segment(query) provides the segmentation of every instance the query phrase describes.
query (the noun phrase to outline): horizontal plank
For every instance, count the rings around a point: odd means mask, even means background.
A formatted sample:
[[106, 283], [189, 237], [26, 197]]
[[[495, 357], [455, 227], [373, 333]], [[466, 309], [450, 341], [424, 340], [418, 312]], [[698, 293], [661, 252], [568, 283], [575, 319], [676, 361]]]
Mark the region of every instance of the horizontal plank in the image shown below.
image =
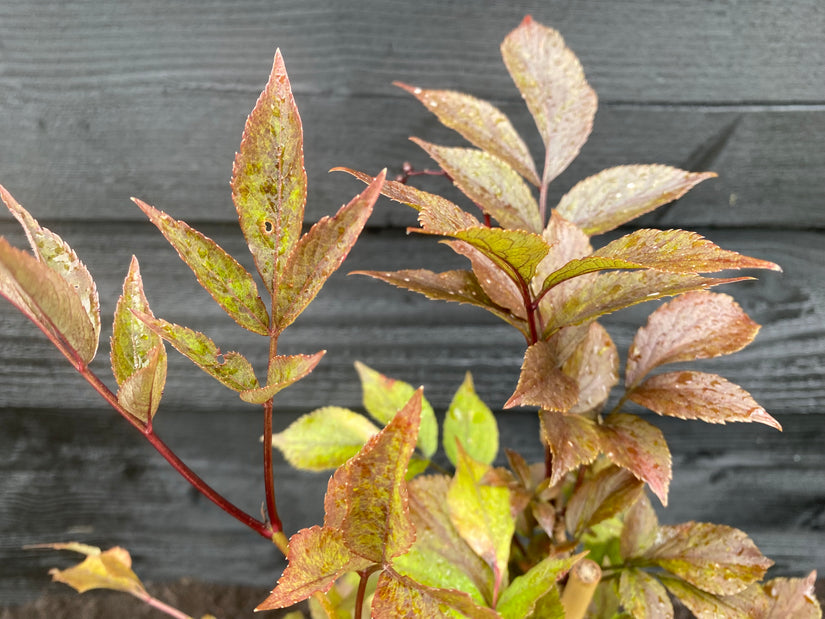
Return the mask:
[[[236, 221], [228, 181], [246, 115], [255, 103], [255, 92], [170, 90], [161, 85], [150, 85], [138, 90], [72, 90], [56, 92], [30, 91], [5, 99], [0, 117], [0, 182], [41, 219], [80, 220], [138, 220], [142, 215], [127, 199], [135, 195], [187, 221]], [[591, 139], [569, 169], [551, 185], [550, 205], [578, 181], [607, 167], [631, 163], [663, 163], [693, 170], [714, 170], [721, 178], [706, 182], [654, 217], [662, 225], [699, 226], [775, 226], [807, 229], [825, 227], [825, 211], [822, 207], [822, 177], [825, 166], [825, 108], [807, 109], [639, 107], [607, 104], [599, 111]], [[327, 174], [330, 168], [341, 165], [374, 172], [387, 166], [394, 175], [407, 159], [420, 169], [434, 164], [407, 137], [413, 134], [437, 143], [461, 145], [463, 140], [443, 127], [411, 97], [334, 97], [308, 95], [298, 96], [305, 131], [305, 154], [309, 180], [308, 219], [314, 221], [334, 210], [362, 188], [342, 174]], [[521, 101], [502, 104], [538, 158], [542, 152], [536, 129]], [[370, 226], [408, 225], [414, 220], [406, 208], [397, 205], [377, 209]], [[443, 178], [417, 184], [462, 202], [463, 198]]]
[[742, 3], [666, 3], [653, 0], [626, 0], [607, 3], [591, 0], [550, 5], [538, 0], [478, 4], [472, 1], [399, 3], [388, 0], [366, 0], [355, 6], [330, 0], [208, 1], [117, 3], [95, 0], [67, 3], [51, 0], [31, 6], [7, 1], [0, 6], [0, 38], [3, 42], [0, 91], [48, 90], [60, 94], [80, 90], [101, 92], [122, 87], [137, 93], [147, 84], [159, 84], [166, 89], [253, 90], [260, 87], [276, 46], [284, 50], [299, 92], [331, 94], [386, 94], [393, 79], [475, 90], [482, 96], [496, 97], [511, 84], [499, 56], [498, 43], [527, 14], [560, 30], [580, 57], [590, 79], [605, 100], [643, 102], [825, 102], [825, 50], [821, 44], [825, 16], [817, 0], [795, 0], [786, 3], [758, 0]]
[[[500, 406], [514, 390], [525, 344], [518, 332], [481, 310], [427, 300], [364, 277], [343, 275], [349, 271], [363, 269], [429, 268], [440, 271], [464, 266], [464, 261], [431, 238], [388, 231], [364, 234], [346, 263], [310, 307], [281, 338], [280, 352], [311, 353], [325, 348], [328, 353], [311, 377], [278, 395], [278, 407], [305, 410], [324, 405], [359, 406], [360, 392], [352, 362], [358, 359], [383, 372], [426, 387], [428, 396], [440, 407], [445, 407], [468, 369], [472, 371], [483, 397], [493, 406]], [[755, 343], [740, 353], [702, 364], [747, 388], [770, 412], [820, 412], [825, 390], [825, 272], [821, 267], [823, 233], [715, 230], [707, 235], [721, 246], [781, 263], [785, 273], [756, 273], [758, 280], [725, 287], [764, 328]], [[147, 295], [157, 316], [207, 332], [224, 350], [240, 350], [259, 368], [265, 367], [266, 341], [237, 327], [199, 286], [159, 233], [147, 224], [64, 224], [56, 228], [90, 267], [101, 295], [104, 328], [100, 351], [93, 367], [103, 378], [108, 377], [108, 341], [112, 311], [132, 252], [140, 258]], [[99, 405], [96, 393], [86, 387], [40, 333], [7, 303], [0, 304], [0, 385], [0, 407], [49, 407], [58, 402], [69, 409]], [[246, 408], [236, 397], [173, 351], [163, 408], [213, 408], [217, 402], [229, 409]], [[646, 304], [617, 313], [605, 320], [622, 352], [653, 307]], [[251, 269], [249, 254], [234, 227], [211, 225], [203, 229]], [[15, 240], [22, 243], [21, 234], [10, 224], [3, 224], [0, 231], [16, 234]]]
[[[121, 545], [132, 551], [135, 571], [148, 581], [162, 582], [187, 577], [216, 582], [272, 587], [284, 565], [272, 547], [198, 496], [128, 426], [102, 410], [67, 411], [52, 409], [4, 409], [0, 415], [0, 453], [6, 454], [0, 463], [0, 601], [19, 604], [44, 592], [60, 592], [60, 585], [47, 585], [49, 567], [67, 565], [71, 558], [63, 553], [21, 550], [24, 544], [76, 540], [102, 546]], [[663, 522], [711, 521], [741, 528], [750, 534], [763, 552], [777, 560], [776, 574], [799, 574], [825, 567], [821, 529], [825, 506], [825, 455], [821, 449], [825, 428], [816, 415], [780, 415], [784, 434], [762, 426], [715, 426], [669, 419], [654, 419], [670, 441], [675, 464], [668, 510], [657, 507]], [[158, 430], [170, 446], [215, 488], [252, 513], [258, 514], [261, 500], [260, 449], [260, 418], [255, 414], [228, 415], [216, 408], [210, 411], [177, 410], [160, 418]], [[276, 457], [276, 494], [287, 532], [322, 521], [323, 496], [328, 475], [297, 473]], [[519, 450], [530, 462], [542, 459], [534, 414], [513, 412], [499, 415], [502, 445]]]

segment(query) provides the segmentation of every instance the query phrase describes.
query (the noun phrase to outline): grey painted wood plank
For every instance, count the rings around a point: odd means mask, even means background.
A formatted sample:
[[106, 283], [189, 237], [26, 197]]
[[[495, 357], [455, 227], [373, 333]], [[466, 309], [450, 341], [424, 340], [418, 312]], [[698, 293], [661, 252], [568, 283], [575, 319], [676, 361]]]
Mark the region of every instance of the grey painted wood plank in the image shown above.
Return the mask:
[[[168, 581], [186, 576], [208, 581], [271, 587], [284, 565], [270, 545], [197, 496], [133, 430], [104, 410], [6, 409], [0, 411], [0, 452], [6, 454], [0, 464], [0, 601], [16, 604], [61, 587], [47, 584], [49, 567], [67, 565], [71, 557], [51, 552], [21, 550], [24, 544], [76, 540], [103, 546], [122, 545], [132, 550], [135, 571], [148, 581]], [[762, 550], [777, 561], [775, 574], [799, 574], [825, 567], [821, 530], [825, 507], [825, 456], [821, 449], [825, 428], [816, 415], [780, 415], [784, 434], [762, 426], [734, 425], [724, 427], [660, 418], [653, 419], [670, 441], [675, 466], [668, 510], [658, 509], [663, 522], [713, 521], [741, 528], [751, 535]], [[226, 414], [217, 408], [210, 411], [179, 410], [158, 418], [158, 431], [201, 476], [244, 508], [258, 514], [260, 499], [260, 417], [255, 414]], [[322, 500], [329, 474], [296, 473], [276, 457], [276, 486], [279, 505], [288, 532], [322, 521]], [[536, 436], [538, 424], [532, 413], [500, 413], [501, 445], [518, 449], [532, 462], [543, 458]]]
[[[15, 98], [0, 96], [0, 182], [41, 219], [87, 219], [138, 220], [143, 216], [127, 199], [135, 195], [187, 221], [235, 221], [237, 217], [230, 199], [229, 180], [244, 121], [257, 96], [251, 92], [217, 91], [169, 91], [159, 84], [141, 90], [26, 92]], [[551, 205], [580, 180], [607, 167], [631, 163], [664, 163], [692, 170], [714, 170], [721, 178], [705, 182], [655, 216], [661, 226], [734, 226], [751, 225], [808, 228], [825, 226], [825, 108], [775, 110], [714, 108], [606, 106], [597, 114], [593, 136], [569, 169], [551, 185]], [[309, 178], [308, 218], [312, 221], [332, 212], [362, 189], [361, 184], [329, 169], [343, 165], [376, 173], [385, 166], [395, 175], [406, 160], [421, 168], [433, 165], [424, 152], [406, 139], [411, 135], [447, 145], [465, 145], [460, 137], [439, 125], [438, 121], [411, 98], [375, 97], [331, 97], [307, 95], [297, 97], [304, 123], [306, 164]], [[538, 158], [542, 152], [534, 125], [521, 102], [508, 102], [501, 107], [510, 115]], [[371, 219], [371, 226], [408, 225], [412, 218], [404, 207], [379, 208]], [[419, 185], [463, 201], [450, 184], [442, 180]]]
[[[278, 349], [285, 353], [312, 353], [323, 348], [329, 351], [311, 377], [278, 395], [278, 407], [305, 411], [323, 405], [359, 406], [360, 393], [352, 363], [358, 359], [387, 374], [425, 387], [436, 405], [446, 406], [467, 370], [472, 370], [481, 393], [493, 407], [504, 403], [515, 387], [524, 347], [523, 338], [513, 329], [480, 309], [429, 301], [421, 297], [360, 276], [345, 276], [346, 272], [361, 269], [431, 268], [438, 271], [464, 267], [464, 261], [430, 238], [393, 231], [370, 232], [360, 239], [349, 259], [300, 319], [283, 335]], [[820, 412], [825, 392], [825, 272], [820, 266], [825, 245], [822, 233], [716, 230], [705, 233], [720, 246], [782, 263], [785, 273], [753, 273], [760, 279], [721, 288], [735, 297], [763, 328], [755, 343], [738, 354], [701, 364], [746, 387], [771, 413]], [[102, 377], [109, 377], [108, 342], [112, 311], [132, 252], [139, 256], [147, 295], [156, 315], [206, 332], [224, 350], [240, 350], [259, 368], [265, 367], [266, 341], [239, 328], [206, 294], [164, 240], [149, 224], [109, 224], [98, 225], [62, 224], [56, 228], [85, 261], [96, 278], [101, 296], [104, 328], [100, 350], [93, 366]], [[70, 409], [98, 406], [98, 396], [77, 376], [34, 326], [5, 302], [0, 308], [0, 407], [51, 407], [57, 402]], [[172, 350], [164, 409], [225, 407], [232, 410], [247, 408], [236, 397]], [[653, 306], [645, 304], [621, 312], [605, 320], [622, 352], [627, 349], [636, 329], [644, 323]], [[247, 249], [234, 227], [211, 225], [202, 229], [250, 268]], [[2, 225], [0, 231], [17, 233], [15, 240], [23, 243], [12, 224]], [[194, 391], [197, 401], [186, 401]]]
[[560, 30], [581, 59], [593, 84], [605, 100], [642, 102], [822, 102], [825, 98], [825, 48], [822, 44], [825, 12], [818, 0], [727, 2], [710, 5], [700, 2], [667, 3], [650, 0], [551, 2], [528, 0], [514, 2], [365, 0], [356, 5], [332, 0], [208, 1], [117, 3], [95, 0], [67, 3], [52, 0], [34, 3], [3, 2], [0, 6], [0, 38], [3, 42], [2, 91], [32, 89], [60, 92], [75, 90], [141, 89], [141, 85], [160, 82], [167, 89], [253, 90], [258, 88], [276, 46], [281, 46], [295, 72], [295, 85], [300, 92], [332, 94], [386, 94], [393, 79], [415, 82], [425, 79], [440, 87], [477, 88], [481, 96], [496, 96], [510, 83], [497, 52], [500, 41], [527, 14]]

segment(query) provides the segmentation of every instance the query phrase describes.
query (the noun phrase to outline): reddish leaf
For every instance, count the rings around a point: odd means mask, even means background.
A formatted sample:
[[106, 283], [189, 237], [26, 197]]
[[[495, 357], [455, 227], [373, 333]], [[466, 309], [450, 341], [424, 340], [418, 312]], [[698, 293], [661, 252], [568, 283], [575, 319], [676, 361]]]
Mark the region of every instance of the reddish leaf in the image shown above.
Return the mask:
[[643, 557], [706, 592], [718, 595], [732, 595], [744, 590], [748, 585], [761, 579], [773, 562], [765, 557], [745, 533], [729, 526], [706, 523], [688, 522], [677, 525], [660, 527], [655, 544], [647, 550]]
[[760, 326], [752, 321], [730, 295], [704, 292], [692, 292], [683, 295], [663, 305], [651, 314], [646, 325], [638, 330], [629, 351], [626, 372], [626, 385], [631, 389], [640, 383], [644, 376], [656, 367], [669, 363], [711, 358], [736, 352], [749, 344], [756, 337]]
[[95, 329], [83, 304], [73, 285], [59, 273], [30, 254], [12, 247], [4, 238], [0, 238], [0, 293], [41, 329], [73, 362], [87, 364], [94, 358], [98, 341]]
[[822, 618], [822, 612], [815, 593], [816, 571], [812, 571], [806, 578], [776, 578], [764, 584], [763, 588], [768, 597], [768, 610], [764, 619], [784, 619], [790, 617], [797, 619], [818, 619]]
[[522, 95], [535, 121], [547, 151], [541, 183], [546, 185], [562, 172], [577, 155], [590, 134], [597, 105], [597, 95], [587, 83], [580, 63], [576, 56], [565, 44], [559, 33], [536, 22], [528, 15], [518, 27], [507, 36], [501, 46], [502, 55], [509, 72]]
[[527, 147], [506, 116], [499, 109], [487, 102], [463, 93], [445, 90], [430, 90], [415, 88], [396, 81], [395, 84], [413, 95], [446, 126], [456, 131], [475, 146], [497, 157], [505, 162], [537, 187], [540, 183], [533, 160]]
[[579, 394], [578, 387], [575, 380], [563, 373], [557, 366], [557, 361], [553, 355], [550, 345], [545, 342], [540, 341], [528, 347], [525, 356], [516, 390], [503, 407], [508, 408], [519, 406], [538, 406], [544, 410], [566, 412], [577, 402]]
[[229, 388], [239, 392], [257, 389], [259, 385], [251, 365], [241, 354], [234, 352], [222, 354], [214, 342], [203, 333], [133, 310], [134, 315], [147, 325], [150, 329], [173, 346], [182, 354], [187, 357], [207, 373]]
[[629, 472], [621, 468], [610, 466], [600, 471], [577, 488], [569, 499], [565, 513], [565, 521], [568, 532], [577, 537], [587, 529], [623, 511], [635, 502], [643, 492], [644, 485]]
[[312, 372], [327, 351], [323, 350], [311, 355], [278, 355], [270, 359], [266, 386], [241, 392], [240, 396], [242, 400], [251, 403], [261, 404], [267, 401], [283, 389], [302, 379]]
[[456, 615], [456, 610], [462, 616], [484, 619], [495, 619], [499, 616], [491, 609], [482, 607], [475, 603], [467, 593], [450, 589], [443, 589], [428, 587], [388, 569], [381, 573], [371, 606], [372, 617], [394, 617], [415, 619], [419, 617], [453, 619]]
[[138, 369], [122, 382], [117, 393], [117, 399], [121, 406], [130, 413], [145, 423], [149, 422], [154, 416], [160, 404], [167, 373], [167, 360], [165, 350], [161, 342], [149, 354], [145, 366]]
[[307, 190], [307, 182], [303, 158], [303, 140], [301, 120], [293, 96], [281, 53], [277, 49], [269, 79], [246, 123], [239, 152], [236, 156], [232, 176], [232, 195], [239, 218], [240, 226], [266, 288], [271, 292], [278, 289], [279, 278], [291, 253], [301, 234]]
[[537, 267], [549, 250], [549, 246], [541, 236], [522, 230], [508, 230], [481, 226], [462, 230], [450, 235], [473, 246], [494, 262], [501, 268], [515, 281], [523, 280], [528, 283], [535, 273]]
[[88, 316], [93, 328], [96, 340], [99, 340], [101, 325], [99, 298], [95, 283], [87, 268], [79, 259], [73, 250], [60, 236], [48, 229], [41, 226], [14, 198], [4, 187], [0, 184], [0, 196], [12, 214], [22, 226], [31, 246], [34, 256], [64, 278], [73, 288]]
[[602, 450], [614, 463], [628, 470], [638, 478], [646, 482], [664, 505], [667, 505], [667, 497], [669, 485], [672, 476], [670, 452], [665, 439], [660, 430], [636, 415], [614, 413], [606, 418], [604, 423], [600, 427]]
[[552, 462], [552, 472], [549, 483], [554, 485], [560, 482], [568, 472], [577, 468], [581, 465], [593, 462], [599, 455], [601, 448], [599, 430], [593, 421], [581, 415], [571, 415], [555, 412], [541, 411], [540, 415], [542, 439], [545, 444], [549, 446], [553, 457]]
[[337, 578], [346, 572], [361, 570], [369, 567], [370, 562], [352, 553], [345, 544], [341, 532], [333, 528], [313, 526], [299, 531], [290, 538], [287, 556], [288, 562], [274, 590], [255, 610], [259, 611], [288, 607], [305, 599], [317, 592], [327, 592]]
[[575, 405], [566, 411], [575, 414], [589, 413], [602, 407], [612, 389], [618, 382], [618, 353], [615, 345], [606, 330], [594, 321], [588, 327], [586, 336], [562, 365], [562, 372], [574, 380], [578, 387], [578, 399]]
[[318, 293], [325, 282], [344, 260], [359, 236], [378, 196], [385, 177], [385, 170], [366, 189], [344, 206], [332, 217], [323, 217], [294, 246], [284, 267], [278, 285], [276, 321], [277, 330], [281, 331], [294, 321]]
[[655, 543], [659, 525], [656, 514], [647, 496], [644, 493], [628, 511], [624, 518], [620, 541], [621, 556], [626, 559], [639, 556], [646, 550]]
[[672, 619], [674, 615], [674, 610], [666, 588], [655, 578], [646, 572], [632, 568], [622, 570], [618, 589], [622, 605], [635, 619]]
[[681, 274], [647, 270], [643, 271], [620, 271], [595, 274], [587, 287], [580, 288], [563, 302], [556, 312], [547, 318], [544, 333], [544, 340], [564, 326], [581, 324], [599, 317], [639, 303], [707, 288], [718, 285], [751, 279], [747, 277], [733, 278], [708, 278], [693, 274]]
[[713, 172], [692, 173], [668, 166], [656, 165], [631, 165], [608, 168], [579, 182], [559, 202], [557, 209], [561, 215], [580, 226], [589, 235], [599, 234], [613, 229], [662, 205], [677, 199], [701, 181], [715, 177]]
[[486, 213], [496, 220], [503, 228], [524, 230], [539, 233], [543, 226], [537, 204], [530, 188], [512, 167], [497, 157], [485, 151], [469, 148], [439, 146], [416, 138], [410, 138], [428, 153], [451, 178], [456, 186]]
[[346, 509], [340, 525], [345, 545], [355, 553], [375, 563], [382, 563], [407, 551], [415, 539], [415, 530], [410, 518], [405, 477], [407, 466], [415, 446], [421, 415], [422, 395], [419, 389], [405, 407], [400, 410], [381, 432], [371, 438], [360, 452], [341, 467], [342, 473], [336, 473], [338, 489], [333, 489], [336, 497], [345, 496]]
[[630, 392], [629, 399], [659, 414], [686, 419], [699, 419], [710, 423], [747, 422], [759, 422], [773, 427], [781, 431], [781, 425], [752, 399], [749, 393], [740, 387], [715, 374], [683, 371], [662, 374], [651, 377]]

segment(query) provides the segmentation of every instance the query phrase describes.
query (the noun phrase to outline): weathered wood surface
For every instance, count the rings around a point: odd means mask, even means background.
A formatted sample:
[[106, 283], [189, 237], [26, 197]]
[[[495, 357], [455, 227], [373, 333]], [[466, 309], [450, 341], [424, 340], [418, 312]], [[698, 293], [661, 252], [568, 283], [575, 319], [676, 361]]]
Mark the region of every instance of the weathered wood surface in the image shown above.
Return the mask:
[[[45, 224], [62, 234], [90, 266], [101, 292], [105, 331], [95, 369], [106, 377], [111, 314], [131, 253], [139, 256], [153, 310], [164, 317], [205, 331], [227, 350], [238, 347], [260, 367], [266, 348], [224, 315], [127, 198], [133, 194], [196, 225], [249, 266], [248, 253], [235, 227], [227, 180], [244, 121], [264, 83], [275, 47], [283, 50], [304, 123], [310, 192], [307, 214], [311, 221], [331, 212], [362, 188], [355, 180], [326, 171], [335, 165], [396, 171], [404, 160], [430, 165], [408, 135], [449, 144], [462, 143], [391, 81], [464, 90], [500, 104], [538, 155], [537, 135], [500, 59], [497, 43], [527, 14], [559, 29], [580, 58], [601, 102], [591, 141], [551, 189], [551, 203], [582, 178], [610, 165], [654, 161], [718, 174], [676, 203], [642, 219], [642, 225], [696, 227], [721, 246], [776, 261], [785, 273], [757, 273], [757, 281], [725, 287], [763, 327], [755, 344], [739, 354], [703, 365], [744, 386], [785, 425], [785, 433], [749, 424], [721, 427], [656, 418], [674, 452], [675, 474], [666, 521], [711, 520], [744, 528], [777, 563], [777, 573], [825, 572], [823, 536], [825, 513], [825, 268], [825, 44], [825, 6], [818, 0], [664, 3], [653, 0], [496, 2], [265, 0], [114, 3], [103, 0], [0, 2], [0, 181]], [[24, 544], [72, 539], [131, 548], [139, 573], [158, 582], [187, 575], [214, 581], [272, 585], [282, 565], [269, 547], [199, 497], [73, 373], [31, 324], [3, 303], [0, 319], [0, 603], [21, 602], [51, 590], [45, 572], [63, 558], [19, 549]], [[442, 304], [341, 272], [283, 339], [283, 352], [329, 351], [312, 377], [278, 396], [279, 428], [298, 414], [325, 404], [360, 406], [353, 360], [421, 385], [441, 411], [468, 369], [482, 396], [496, 409], [514, 387], [523, 346], [519, 336], [480, 310]], [[256, 412], [173, 352], [167, 391], [158, 419], [159, 432], [205, 478], [255, 514], [260, 507], [260, 421]], [[444, 270], [461, 263], [432, 239], [404, 238], [402, 228], [414, 222], [411, 211], [382, 201], [344, 270], [420, 267]], [[289, 531], [319, 520], [326, 476], [300, 474], [278, 463], [278, 496]], [[509, 412], [501, 416], [503, 443], [539, 458], [534, 415]], [[642, 305], [605, 320], [622, 351], [651, 308]], [[23, 236], [8, 215], [0, 213], [0, 233], [22, 246]]]

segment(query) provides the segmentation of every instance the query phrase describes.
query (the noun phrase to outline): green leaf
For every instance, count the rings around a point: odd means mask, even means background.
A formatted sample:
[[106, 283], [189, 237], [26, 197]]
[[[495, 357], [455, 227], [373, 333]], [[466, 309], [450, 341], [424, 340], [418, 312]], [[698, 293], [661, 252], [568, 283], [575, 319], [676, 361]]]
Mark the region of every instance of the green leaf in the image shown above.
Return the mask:
[[190, 267], [201, 285], [229, 315], [241, 326], [253, 332], [263, 335], [269, 335], [269, 318], [266, 307], [258, 294], [257, 286], [252, 276], [238, 262], [211, 239], [205, 236], [182, 221], [177, 220], [136, 198], [132, 199], [175, 249], [183, 261]]
[[420, 617], [453, 619], [457, 617], [471, 617], [479, 619], [495, 619], [499, 616], [491, 609], [477, 605], [468, 594], [457, 590], [435, 588], [426, 586], [391, 570], [386, 570], [381, 573], [371, 606], [372, 617]]
[[[363, 395], [363, 404], [368, 413], [381, 424], [386, 424], [406, 404], [416, 391], [413, 386], [405, 382], [388, 377], [372, 369], [360, 362], [355, 362], [355, 366], [360, 378]], [[422, 397], [421, 420], [417, 444], [422, 453], [429, 459], [435, 452], [438, 444], [438, 427], [433, 408], [427, 400]]]
[[618, 166], [606, 169], [579, 182], [561, 199], [556, 210], [567, 219], [581, 227], [589, 235], [601, 234], [615, 228], [660, 206], [676, 200], [701, 181], [718, 176], [713, 172], [694, 173], [663, 165], [643, 165]]
[[285, 458], [293, 467], [304, 470], [319, 471], [338, 467], [357, 454], [369, 439], [380, 430], [362, 415], [344, 408], [329, 406], [321, 408], [302, 416], [281, 432], [272, 436], [272, 444], [283, 452]]
[[535, 565], [522, 575], [515, 578], [503, 592], [495, 609], [503, 619], [521, 619], [531, 616], [538, 601], [553, 590], [557, 590], [556, 581], [565, 575], [574, 564], [585, 555], [580, 554], [565, 558], [547, 557]]
[[132, 312], [154, 332], [169, 343], [208, 374], [232, 390], [240, 392], [257, 389], [259, 385], [251, 365], [241, 354], [234, 352], [222, 354], [213, 341], [203, 333], [136, 311]]
[[277, 49], [269, 79], [254, 108], [247, 119], [239, 151], [236, 156], [232, 176], [232, 197], [239, 216], [240, 226], [266, 288], [272, 293], [278, 289], [280, 276], [291, 253], [301, 234], [307, 191], [307, 182], [303, 156], [303, 138], [301, 121], [293, 96], [281, 53]]
[[623, 511], [636, 502], [643, 492], [644, 484], [626, 470], [615, 466], [611, 466], [601, 470], [576, 488], [569, 500], [565, 512], [565, 520], [567, 531], [576, 538], [585, 530]]
[[256, 607], [256, 611], [284, 608], [300, 602], [317, 592], [326, 592], [331, 588], [337, 578], [346, 572], [362, 570], [370, 566], [371, 562], [354, 554], [347, 548], [340, 530], [325, 527], [314, 526], [299, 531], [290, 538], [287, 556], [288, 562], [275, 588], [267, 598]]
[[64, 549], [85, 554], [86, 558], [79, 564], [64, 570], [55, 568], [49, 571], [54, 581], [66, 584], [80, 593], [95, 589], [106, 589], [128, 593], [140, 597], [147, 594], [143, 585], [131, 568], [131, 556], [124, 548], [114, 547], [102, 552], [99, 548], [71, 542], [70, 543], [37, 545], [29, 548], [51, 548], [60, 550]]
[[332, 495], [345, 498], [345, 508], [340, 526], [346, 546], [355, 553], [375, 563], [384, 563], [408, 551], [415, 539], [415, 530], [410, 517], [405, 477], [407, 466], [415, 446], [422, 405], [422, 397], [420, 389], [380, 432], [372, 437], [358, 454], [344, 464], [334, 477], [336, 487], [332, 487]]
[[62, 276], [74, 289], [92, 325], [96, 342], [99, 341], [101, 326], [99, 298], [95, 283], [87, 268], [79, 259], [73, 250], [60, 236], [48, 229], [41, 226], [14, 198], [4, 187], [0, 184], [0, 196], [12, 214], [22, 226], [31, 246], [35, 258]]
[[503, 228], [524, 230], [539, 233], [543, 227], [537, 204], [530, 188], [518, 173], [509, 164], [488, 152], [471, 148], [439, 146], [416, 138], [410, 138], [428, 153], [451, 178], [456, 186], [487, 214], [494, 218]]
[[295, 245], [284, 267], [277, 289], [277, 301], [276, 325], [279, 333], [292, 323], [315, 297], [330, 276], [341, 264], [355, 243], [371, 213], [385, 176], [384, 170], [368, 187], [346, 205], [342, 206], [334, 216], [321, 218]]
[[4, 238], [0, 238], [0, 293], [49, 337], [73, 363], [88, 364], [94, 357], [98, 342], [94, 327], [76, 289], [59, 273], [28, 253], [12, 247]]
[[541, 431], [543, 442], [548, 445], [553, 456], [552, 465], [552, 473], [550, 477], [550, 485], [555, 485], [561, 481], [568, 472], [577, 468], [581, 465], [593, 462], [599, 455], [601, 448], [601, 441], [598, 427], [593, 421], [585, 416], [546, 411], [540, 411]]
[[728, 526], [709, 523], [689, 522], [683, 524], [659, 526], [656, 543], [645, 552], [644, 558], [704, 591], [717, 595], [732, 595], [744, 590], [747, 586], [761, 579], [773, 562], [762, 555], [751, 539], [742, 531]]
[[517, 28], [507, 36], [501, 46], [504, 62], [514, 82], [522, 95], [542, 137], [546, 150], [546, 156], [542, 178], [542, 185], [546, 185], [562, 172], [577, 155], [591, 132], [597, 105], [597, 96], [586, 80], [580, 63], [576, 56], [567, 46], [559, 33], [536, 22], [528, 14]]
[[643, 571], [631, 568], [622, 570], [619, 583], [619, 595], [623, 606], [635, 619], [672, 619], [674, 615], [674, 610], [666, 588], [654, 577]]
[[461, 591], [469, 595], [475, 603], [485, 605], [485, 599], [471, 578], [457, 566], [441, 553], [433, 549], [416, 543], [412, 547], [410, 551], [393, 559], [392, 568], [399, 573], [424, 586]]
[[498, 440], [499, 436], [497, 424], [493, 413], [476, 394], [471, 374], [467, 372], [464, 381], [455, 394], [446, 414], [443, 427], [443, 446], [449, 460], [455, 467], [458, 458], [456, 440], [457, 438], [470, 457], [485, 464], [491, 464], [497, 455], [499, 444]]
[[646, 326], [639, 329], [628, 352], [628, 359], [626, 371], [626, 385], [632, 389], [653, 369], [664, 364], [712, 358], [736, 352], [748, 345], [756, 336], [760, 328], [729, 295], [704, 292], [692, 292], [683, 295], [661, 306], [649, 316]]
[[507, 273], [514, 282], [521, 280], [528, 282], [532, 279], [538, 265], [545, 256], [549, 250], [549, 246], [540, 235], [521, 230], [508, 230], [482, 226], [458, 231], [450, 236], [467, 243], [479, 250]]
[[547, 342], [540, 341], [527, 348], [518, 383], [516, 390], [504, 405], [505, 409], [520, 406], [536, 406], [549, 411], [564, 412], [568, 410], [577, 402], [579, 394], [576, 382], [560, 370], [552, 348]]
[[447, 90], [428, 90], [409, 86], [399, 82], [393, 83], [412, 94], [446, 126], [456, 131], [475, 146], [497, 157], [505, 162], [534, 185], [540, 185], [534, 162], [526, 145], [515, 130], [507, 117], [497, 108], [489, 103], [466, 94]]
[[822, 613], [815, 591], [815, 585], [817, 577], [816, 571], [812, 571], [806, 578], [777, 578], [767, 582], [762, 587], [768, 598], [769, 607], [764, 619], [783, 619], [787, 617], [792, 617], [796, 619], [821, 619]]
[[507, 566], [509, 558], [511, 539], [515, 530], [515, 522], [510, 509], [510, 493], [508, 488], [503, 486], [491, 486], [483, 483], [482, 478], [490, 466], [474, 461], [459, 444], [456, 472], [448, 490], [447, 501], [450, 518], [458, 533], [470, 546], [493, 570], [495, 586], [493, 591], [499, 591], [507, 576]]
[[670, 452], [663, 434], [659, 429], [636, 415], [621, 413], [615, 413], [608, 416], [599, 428], [601, 436], [602, 450], [614, 463], [628, 470], [639, 479], [647, 482], [651, 489], [666, 507], [667, 496], [672, 473]]
[[699, 372], [682, 371], [662, 374], [651, 377], [630, 392], [629, 399], [659, 414], [684, 419], [698, 419], [711, 423], [748, 422], [758, 422], [775, 428], [781, 431], [781, 424], [758, 405], [748, 392], [718, 375]]
[[283, 389], [302, 379], [312, 372], [327, 351], [323, 350], [311, 355], [278, 355], [271, 358], [269, 364], [267, 385], [259, 388], [241, 392], [240, 396], [242, 400], [250, 403], [263, 404]]
[[544, 340], [562, 327], [581, 324], [602, 316], [636, 304], [669, 296], [674, 296], [715, 286], [751, 279], [747, 277], [731, 278], [707, 278], [699, 275], [671, 273], [649, 270], [642, 271], [619, 271], [596, 274], [593, 280], [587, 286], [577, 290], [575, 295], [565, 299], [556, 312], [547, 317], [544, 335]]

